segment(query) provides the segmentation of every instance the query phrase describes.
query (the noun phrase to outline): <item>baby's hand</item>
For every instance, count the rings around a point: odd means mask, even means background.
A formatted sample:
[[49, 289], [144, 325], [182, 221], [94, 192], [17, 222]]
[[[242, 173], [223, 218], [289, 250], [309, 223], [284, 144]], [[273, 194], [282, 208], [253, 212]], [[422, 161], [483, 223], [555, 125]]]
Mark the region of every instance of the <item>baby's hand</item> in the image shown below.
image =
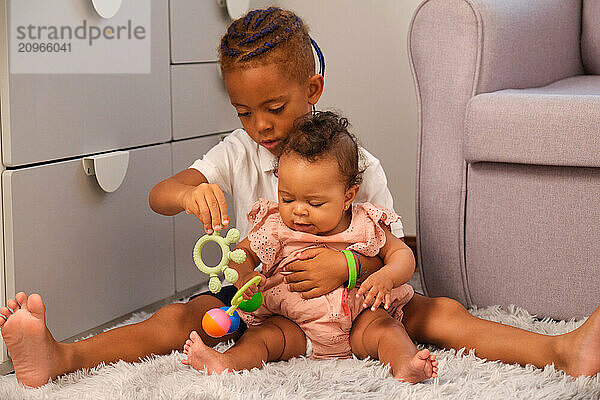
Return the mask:
[[252, 285], [243, 293], [242, 297], [244, 301], [249, 300], [255, 293], [263, 291], [266, 283], [266, 277], [262, 274], [254, 271], [238, 279], [238, 282], [240, 282], [240, 288], [248, 281], [256, 276], [260, 276], [261, 279], [258, 285]]
[[393, 281], [386, 275], [384, 271], [380, 270], [370, 275], [361, 285], [357, 292], [356, 296], [358, 297], [366, 295], [363, 307], [367, 307], [372, 304], [371, 309], [374, 312], [383, 302], [385, 310], [389, 308], [391, 301], [391, 291], [393, 287]]
[[182, 207], [187, 214], [195, 214], [204, 226], [205, 232], [212, 235], [213, 230], [220, 230], [228, 226], [229, 223], [227, 205], [225, 196], [217, 184], [203, 183], [199, 185], [191, 188], [182, 194], [180, 202]]

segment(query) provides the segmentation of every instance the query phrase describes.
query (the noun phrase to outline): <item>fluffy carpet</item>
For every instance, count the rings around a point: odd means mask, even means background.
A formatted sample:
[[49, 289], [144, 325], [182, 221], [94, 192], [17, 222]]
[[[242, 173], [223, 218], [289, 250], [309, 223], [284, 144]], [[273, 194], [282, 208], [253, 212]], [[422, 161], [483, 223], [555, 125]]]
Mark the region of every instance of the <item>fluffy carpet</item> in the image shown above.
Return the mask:
[[[263, 369], [209, 376], [181, 364], [182, 352], [174, 352], [170, 355], [154, 357], [135, 364], [121, 362], [84, 371], [79, 371], [62, 377], [38, 389], [25, 388], [17, 383], [14, 375], [0, 377], [0, 399], [262, 399], [498, 399], [600, 399], [600, 375], [573, 379], [551, 366], [541, 369], [530, 366], [525, 367], [485, 361], [463, 351], [443, 350], [429, 346], [439, 360], [439, 378], [414, 385], [396, 382], [389, 373], [389, 369], [372, 360], [338, 360], [316, 361], [300, 358], [285, 362], [269, 363]], [[471, 309], [473, 315], [546, 334], [559, 334], [568, 332], [579, 326], [584, 321], [562, 321], [540, 320], [518, 307], [490, 307], [483, 309]], [[138, 313], [123, 324], [137, 322], [148, 317], [148, 313]], [[223, 352], [230, 344], [222, 344], [216, 348]]]

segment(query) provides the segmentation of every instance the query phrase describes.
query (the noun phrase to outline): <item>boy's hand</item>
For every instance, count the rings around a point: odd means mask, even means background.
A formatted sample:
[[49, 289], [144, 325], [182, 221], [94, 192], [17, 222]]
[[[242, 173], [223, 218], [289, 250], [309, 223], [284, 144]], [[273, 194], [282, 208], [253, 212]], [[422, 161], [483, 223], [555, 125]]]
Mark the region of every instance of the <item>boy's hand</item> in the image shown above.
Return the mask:
[[370, 310], [375, 311], [383, 302], [385, 310], [389, 308], [391, 301], [391, 291], [393, 287], [393, 282], [384, 271], [379, 270], [368, 277], [361, 285], [357, 292], [356, 297], [367, 295], [363, 304], [364, 308], [372, 305]]
[[181, 197], [180, 204], [187, 214], [194, 214], [201, 221], [207, 234], [212, 234], [213, 230], [220, 230], [228, 226], [229, 220], [226, 200], [224, 195], [217, 184], [202, 183], [185, 191]]
[[251, 285], [242, 295], [243, 300], [246, 301], [252, 298], [252, 296], [258, 292], [263, 291], [266, 283], [266, 278], [263, 274], [253, 271], [252, 272], [242, 277], [239, 277], [237, 282], [240, 282], [238, 289], [245, 285], [248, 281], [256, 276], [260, 276], [261, 280], [258, 285]]
[[339, 251], [322, 247], [317, 247], [305, 250], [299, 254], [299, 260], [292, 262], [284, 267], [284, 272], [291, 272], [285, 278], [285, 282], [288, 283], [290, 291], [300, 292], [303, 299], [307, 299], [314, 298], [329, 293], [345, 283], [348, 279], [348, 268], [347, 261], [344, 254]]

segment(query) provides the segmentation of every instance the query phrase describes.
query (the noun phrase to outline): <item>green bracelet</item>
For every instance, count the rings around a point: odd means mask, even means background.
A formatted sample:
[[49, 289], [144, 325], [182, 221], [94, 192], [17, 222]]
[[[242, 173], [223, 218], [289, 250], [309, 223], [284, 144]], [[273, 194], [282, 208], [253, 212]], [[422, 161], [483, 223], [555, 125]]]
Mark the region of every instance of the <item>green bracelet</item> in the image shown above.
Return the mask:
[[350, 290], [354, 288], [356, 285], [357, 275], [356, 264], [355, 260], [354, 255], [351, 251], [347, 250], [343, 250], [341, 251], [345, 256], [347, 261], [349, 273], [348, 276], [348, 284], [347, 288]]

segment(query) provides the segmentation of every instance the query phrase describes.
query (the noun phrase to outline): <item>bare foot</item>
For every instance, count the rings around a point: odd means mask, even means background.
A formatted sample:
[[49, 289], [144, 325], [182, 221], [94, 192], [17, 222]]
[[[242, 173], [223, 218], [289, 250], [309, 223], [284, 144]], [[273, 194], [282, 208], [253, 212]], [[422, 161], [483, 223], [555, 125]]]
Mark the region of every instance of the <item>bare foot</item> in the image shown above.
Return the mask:
[[196, 331], [192, 331], [189, 338], [184, 345], [184, 352], [188, 357], [181, 362], [186, 365], [190, 365], [194, 368], [201, 371], [206, 369], [209, 375], [215, 373], [219, 374], [227, 370], [233, 370], [234, 364], [228, 355], [217, 351], [205, 345]]
[[557, 348], [556, 367], [563, 370], [568, 374], [574, 377], [582, 375], [592, 376], [600, 372], [600, 307], [598, 307], [582, 326], [571, 332], [563, 335], [557, 336]]
[[62, 360], [58, 345], [47, 328], [45, 321], [45, 307], [39, 294], [33, 294], [28, 297], [25, 293], [20, 292], [15, 296], [17, 300], [11, 299], [7, 302], [8, 307], [0, 307], [0, 313], [5, 317], [0, 317], [0, 329], [13, 363], [17, 380], [26, 386], [38, 387], [48, 383], [49, 379], [56, 377], [59, 373], [57, 367], [61, 365]]
[[394, 378], [404, 382], [413, 383], [417, 383], [427, 379], [437, 377], [438, 366], [438, 362], [435, 355], [430, 353], [428, 349], [419, 350], [414, 356], [399, 356], [392, 360], [391, 367]]

